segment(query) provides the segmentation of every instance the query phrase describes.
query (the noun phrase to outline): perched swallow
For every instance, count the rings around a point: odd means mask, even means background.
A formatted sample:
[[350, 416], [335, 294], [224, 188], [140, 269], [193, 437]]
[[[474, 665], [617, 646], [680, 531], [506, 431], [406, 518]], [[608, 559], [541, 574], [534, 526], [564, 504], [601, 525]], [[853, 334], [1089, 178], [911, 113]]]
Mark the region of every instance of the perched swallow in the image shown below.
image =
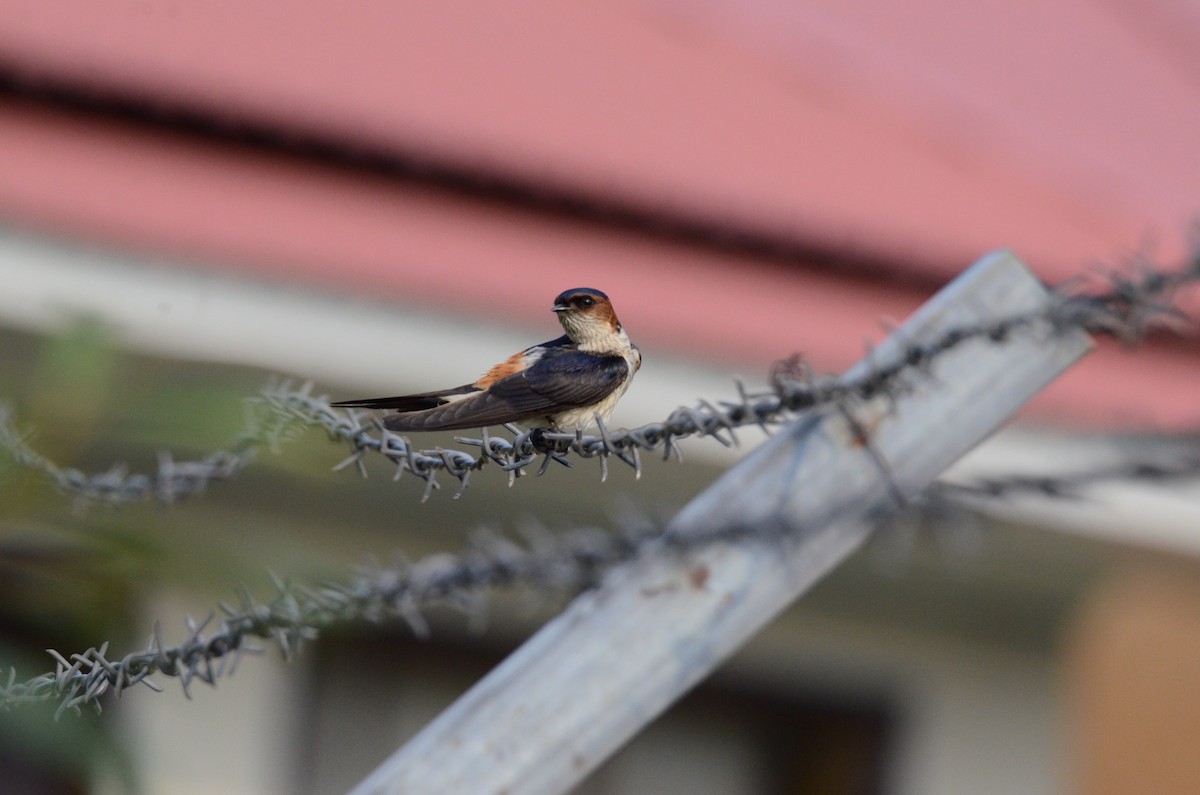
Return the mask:
[[641, 355], [620, 324], [608, 296], [597, 290], [581, 287], [560, 293], [552, 308], [566, 332], [562, 337], [522, 350], [495, 366], [475, 382], [450, 389], [403, 396], [336, 402], [333, 406], [396, 410], [400, 413], [385, 418], [383, 425], [394, 432], [456, 430], [519, 422], [562, 430], [590, 425], [595, 415], [607, 420], [641, 365]]

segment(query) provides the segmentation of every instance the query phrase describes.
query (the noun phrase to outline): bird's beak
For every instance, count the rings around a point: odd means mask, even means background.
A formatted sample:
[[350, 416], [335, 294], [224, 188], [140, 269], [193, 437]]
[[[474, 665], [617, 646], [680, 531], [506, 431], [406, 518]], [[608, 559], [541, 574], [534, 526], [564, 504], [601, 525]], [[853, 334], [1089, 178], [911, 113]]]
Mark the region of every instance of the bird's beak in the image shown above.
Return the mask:
[[555, 304], [552, 308], [553, 313], [559, 313], [567, 311], [571, 308], [569, 305], [561, 303]]

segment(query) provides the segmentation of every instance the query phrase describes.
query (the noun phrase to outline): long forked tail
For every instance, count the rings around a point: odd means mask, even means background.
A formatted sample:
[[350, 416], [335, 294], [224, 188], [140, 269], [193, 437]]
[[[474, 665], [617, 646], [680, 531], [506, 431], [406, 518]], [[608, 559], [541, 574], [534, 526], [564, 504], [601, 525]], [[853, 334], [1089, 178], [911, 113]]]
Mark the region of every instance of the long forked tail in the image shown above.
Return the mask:
[[474, 385], [465, 385], [454, 389], [400, 396], [340, 401], [331, 403], [333, 407], [380, 409], [393, 409], [400, 412], [412, 412], [434, 408], [452, 402], [453, 398], [479, 391]]

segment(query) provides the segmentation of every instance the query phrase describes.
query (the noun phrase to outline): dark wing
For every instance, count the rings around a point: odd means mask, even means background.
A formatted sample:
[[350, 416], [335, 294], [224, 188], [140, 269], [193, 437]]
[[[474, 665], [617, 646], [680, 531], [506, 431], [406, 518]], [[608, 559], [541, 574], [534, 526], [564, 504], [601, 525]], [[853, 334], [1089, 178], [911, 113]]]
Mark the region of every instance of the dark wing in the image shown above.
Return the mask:
[[381, 409], [395, 409], [402, 412], [411, 412], [434, 408], [448, 403], [447, 396], [468, 394], [479, 390], [473, 385], [465, 385], [454, 389], [400, 396], [342, 401], [331, 403], [335, 407], [347, 407]]
[[586, 406], [599, 402], [620, 386], [629, 377], [629, 367], [620, 356], [603, 356], [575, 351], [555, 351], [545, 355], [528, 369], [499, 380], [488, 389], [450, 403], [423, 411], [387, 417], [384, 426], [398, 432], [478, 428], [541, 417], [566, 409]]

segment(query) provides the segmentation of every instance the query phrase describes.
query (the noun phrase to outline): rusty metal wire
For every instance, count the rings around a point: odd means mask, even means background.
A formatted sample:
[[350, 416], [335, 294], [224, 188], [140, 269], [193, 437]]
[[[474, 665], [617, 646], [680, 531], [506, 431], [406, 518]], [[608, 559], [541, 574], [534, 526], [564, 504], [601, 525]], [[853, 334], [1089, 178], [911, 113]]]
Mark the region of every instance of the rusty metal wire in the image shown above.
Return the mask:
[[88, 473], [76, 468], [62, 467], [36, 451], [29, 443], [30, 434], [19, 431], [9, 408], [0, 402], [0, 448], [19, 466], [41, 473], [79, 504], [99, 503], [122, 504], [153, 500], [164, 503], [175, 503], [189, 496], [205, 492], [212, 482], [234, 477], [255, 459], [260, 448], [264, 446], [277, 451], [281, 445], [303, 431], [278, 414], [259, 411], [253, 402], [247, 400], [247, 420], [244, 428], [226, 449], [217, 450], [200, 459], [177, 461], [169, 452], [161, 451], [158, 456], [158, 468], [152, 473], [130, 472], [126, 464], [118, 462], [103, 472]]
[[57, 716], [89, 706], [100, 709], [102, 696], [139, 684], [160, 690], [152, 675], [178, 678], [186, 694], [195, 680], [213, 686], [217, 679], [234, 671], [243, 653], [262, 653], [254, 639], [273, 640], [286, 657], [325, 627], [355, 620], [377, 622], [402, 619], [419, 637], [430, 631], [423, 611], [442, 603], [472, 609], [486, 590], [520, 585], [544, 593], [574, 594], [593, 585], [604, 571], [635, 556], [661, 530], [645, 522], [616, 533], [587, 527], [556, 534], [537, 527], [527, 527], [520, 541], [491, 532], [479, 532], [461, 555], [437, 554], [412, 563], [402, 560], [390, 566], [364, 570], [345, 583], [326, 582], [312, 588], [276, 581], [274, 597], [259, 603], [243, 588], [236, 605], [225, 604], [201, 621], [187, 620], [188, 634], [182, 642], [168, 646], [157, 626], [144, 648], [118, 658], [109, 656], [108, 643], [68, 657], [51, 650], [56, 670], [19, 682], [15, 670], [0, 687], [0, 710], [30, 703], [58, 700]]
[[858, 378], [817, 376], [798, 356], [775, 365], [767, 389], [751, 392], [737, 381], [737, 398], [675, 409], [666, 419], [631, 429], [610, 430], [601, 421], [595, 434], [553, 432], [543, 429], [521, 430], [508, 425], [512, 439], [482, 431], [479, 437], [455, 437], [467, 449], [419, 449], [408, 439], [386, 430], [366, 412], [334, 409], [323, 396], [313, 394], [312, 386], [273, 385], [249, 402], [248, 423], [229, 448], [195, 461], [175, 461], [169, 454], [161, 453], [158, 470], [152, 474], [129, 473], [122, 465], [94, 475], [58, 467], [31, 449], [0, 406], [0, 444], [19, 464], [41, 471], [77, 500], [119, 503], [153, 499], [169, 503], [204, 490], [210, 482], [235, 476], [264, 444], [275, 448], [310, 425], [323, 428], [331, 439], [348, 446], [348, 455], [335, 469], [353, 466], [365, 475], [365, 459], [380, 455], [394, 466], [396, 479], [408, 472], [423, 481], [422, 502], [442, 485], [437, 476], [444, 473], [457, 481], [456, 499], [467, 489], [471, 475], [490, 463], [507, 472], [510, 484], [535, 467], [540, 476], [554, 463], [570, 466], [573, 458], [598, 459], [602, 481], [607, 478], [609, 459], [615, 459], [642, 473], [642, 452], [662, 452], [663, 459], [682, 458], [679, 440], [704, 435], [730, 447], [738, 444], [736, 429], [754, 424], [766, 431], [804, 411], [860, 398], [867, 399], [899, 389], [906, 374], [925, 371], [937, 356], [970, 340], [984, 339], [999, 345], [1012, 335], [1035, 326], [1072, 327], [1132, 343], [1159, 328], [1194, 322], [1177, 306], [1178, 291], [1200, 282], [1200, 248], [1199, 244], [1190, 260], [1174, 271], [1159, 270], [1148, 264], [1104, 274], [1107, 286], [1090, 292], [1079, 291], [1074, 283], [1056, 289], [1048, 310], [951, 330], [929, 345], [911, 345], [889, 361], [875, 361], [871, 370]]
[[[968, 505], [977, 500], [1003, 500], [1019, 497], [1039, 497], [1061, 499], [1085, 499], [1089, 489], [1107, 483], [1138, 483], [1150, 485], [1163, 485], [1200, 479], [1200, 437], [1181, 437], [1146, 443], [1148, 450], [1120, 455], [1110, 462], [1052, 475], [1033, 475], [1017, 473], [984, 477], [961, 483], [937, 482], [927, 492], [924, 498], [934, 501], [947, 500]], [[1170, 448], [1160, 452], [1159, 447]]]
[[[272, 640], [287, 657], [325, 628], [353, 621], [385, 622], [401, 620], [422, 638], [430, 632], [425, 612], [434, 605], [453, 605], [470, 612], [477, 610], [490, 591], [519, 588], [542, 596], [569, 596], [594, 586], [609, 569], [642, 555], [649, 544], [661, 543], [680, 553], [714, 542], [751, 535], [763, 541], [779, 541], [776, 528], [731, 526], [708, 535], [673, 536], [643, 517], [632, 517], [614, 530], [587, 527], [555, 532], [527, 524], [516, 537], [480, 530], [462, 554], [436, 554], [414, 562], [400, 560], [388, 566], [364, 569], [346, 582], [324, 582], [312, 587], [275, 581], [275, 596], [259, 603], [243, 588], [236, 605], [224, 604], [202, 621], [187, 621], [188, 635], [178, 644], [168, 645], [157, 627], [145, 647], [119, 658], [109, 657], [107, 644], [68, 657], [52, 650], [56, 670], [19, 682], [14, 670], [0, 687], [0, 709], [10, 709], [29, 702], [58, 701], [57, 715], [91, 706], [99, 711], [102, 697], [140, 683], [160, 691], [152, 676], [177, 678], [186, 693], [196, 680], [213, 686], [217, 679], [234, 671], [243, 654], [263, 652], [253, 641]], [[1157, 483], [1200, 479], [1200, 444], [1190, 450], [1171, 439], [1170, 452], [1157, 456], [1153, 451], [1091, 469], [1053, 476], [1016, 475], [983, 479], [963, 484], [937, 483], [910, 502], [909, 510], [937, 515], [942, 511], [969, 512], [983, 500], [1004, 500], [1017, 495], [1086, 498], [1088, 488], [1115, 481]]]
[[508, 472], [510, 484], [537, 462], [540, 475], [554, 462], [569, 466], [571, 457], [599, 459], [602, 480], [606, 478], [609, 458], [615, 458], [642, 474], [642, 452], [661, 450], [665, 460], [681, 454], [677, 441], [693, 436], [707, 436], [729, 446], [737, 444], [735, 429], [753, 424], [764, 430], [793, 418], [796, 413], [857, 398], [866, 399], [893, 391], [908, 370], [924, 371], [937, 356], [972, 339], [985, 339], [1000, 345], [1011, 335], [1048, 320], [1054, 327], [1077, 327], [1129, 341], [1139, 339], [1157, 327], [1176, 323], [1183, 317], [1173, 301], [1179, 288], [1200, 280], [1200, 252], [1183, 268], [1169, 274], [1144, 267], [1132, 275], [1110, 274], [1108, 289], [1090, 293], [1057, 290], [1048, 310], [981, 325], [954, 329], [928, 345], [911, 345], [890, 361], [877, 361], [868, 373], [858, 378], [817, 377], [798, 357], [778, 364], [772, 372], [769, 389], [751, 393], [739, 382], [737, 399], [676, 409], [665, 420], [628, 430], [609, 430], [601, 421], [597, 434], [513, 430], [513, 440], [483, 432], [479, 438], [459, 437], [458, 442], [478, 450], [415, 450], [409, 440], [392, 433], [355, 411], [339, 412], [305, 388], [296, 391], [284, 387], [263, 392], [264, 405], [300, 423], [323, 427], [331, 438], [346, 444], [351, 450], [339, 467], [354, 465], [365, 473], [364, 458], [377, 453], [396, 466], [396, 478], [409, 471], [424, 480], [423, 501], [440, 485], [436, 475], [443, 471], [458, 480], [457, 497], [466, 489], [471, 473], [491, 462]]

